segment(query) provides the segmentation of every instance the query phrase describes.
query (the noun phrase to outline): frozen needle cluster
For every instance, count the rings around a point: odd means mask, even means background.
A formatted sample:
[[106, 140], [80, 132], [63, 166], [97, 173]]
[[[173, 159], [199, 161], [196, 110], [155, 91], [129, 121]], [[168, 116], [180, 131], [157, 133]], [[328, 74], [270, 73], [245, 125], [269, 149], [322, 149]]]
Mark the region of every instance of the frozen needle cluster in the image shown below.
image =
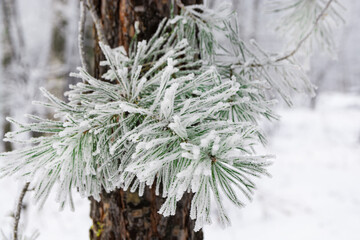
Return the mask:
[[[162, 21], [153, 37], [147, 41], [134, 42], [127, 53], [123, 47], [113, 49], [103, 44], [99, 44], [107, 60], [101, 63], [109, 68], [101, 80], [94, 78], [82, 68], [72, 75], [82, 80], [66, 93], [67, 101], [60, 100], [44, 89], [42, 91], [49, 101], [45, 103], [37, 103], [55, 110], [55, 120], [44, 119], [31, 115], [27, 115], [34, 123], [24, 124], [8, 118], [19, 130], [6, 134], [6, 140], [13, 142], [25, 142], [28, 147], [1, 154], [1, 160], [6, 163], [1, 170], [2, 175], [16, 175], [31, 181], [35, 188], [35, 199], [44, 202], [54, 186], [58, 188], [57, 199], [63, 206], [67, 201], [72, 205], [71, 193], [73, 189], [85, 197], [92, 196], [99, 201], [102, 190], [109, 192], [121, 188], [142, 194], [146, 186], [155, 187], [157, 194], [167, 199], [159, 211], [166, 216], [175, 214], [176, 204], [186, 192], [193, 192], [190, 214], [196, 221], [196, 231], [210, 222], [211, 197], [215, 199], [221, 222], [227, 226], [229, 220], [224, 210], [222, 195], [240, 207], [244, 204], [236, 194], [242, 192], [249, 200], [255, 187], [252, 178], [267, 174], [266, 168], [269, 164], [269, 156], [259, 156], [254, 153], [254, 145], [266, 142], [257, 122], [263, 117], [269, 119], [277, 118], [272, 109], [275, 101], [269, 98], [269, 91], [278, 92], [289, 103], [292, 90], [312, 93], [313, 88], [299, 66], [292, 61], [275, 62], [273, 57], [256, 46], [249, 47], [239, 39], [233, 15], [227, 8], [214, 11], [197, 5], [184, 8], [182, 14]], [[23, 141], [20, 135], [26, 132], [44, 133], [40, 136]], [[217, 40], [218, 34], [226, 38], [221, 45]]]

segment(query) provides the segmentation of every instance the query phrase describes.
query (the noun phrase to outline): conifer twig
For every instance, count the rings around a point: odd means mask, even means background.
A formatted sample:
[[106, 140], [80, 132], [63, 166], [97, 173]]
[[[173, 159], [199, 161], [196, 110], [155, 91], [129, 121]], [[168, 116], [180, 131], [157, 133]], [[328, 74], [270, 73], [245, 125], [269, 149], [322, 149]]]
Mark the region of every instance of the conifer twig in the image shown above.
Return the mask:
[[293, 50], [288, 54], [275, 60], [275, 62], [277, 62], [285, 60], [291, 57], [300, 49], [303, 44], [311, 35], [317, 26], [320, 21], [320, 20], [325, 14], [325, 13], [333, 1], [334, 0], [329, 0], [321, 12], [317, 17], [312, 27], [308, 33], [301, 39]]
[[14, 218], [15, 219], [13, 231], [13, 240], [18, 240], [18, 227], [21, 213], [23, 204], [23, 200], [28, 189], [30, 182], [27, 182], [24, 186], [21, 192], [18, 202], [15, 215]]
[[[311, 35], [319, 23], [321, 19], [325, 14], [325, 13], [333, 1], [334, 0], [329, 0], [321, 12], [317, 17], [312, 27], [308, 33], [301, 39], [293, 50], [289, 53], [281, 57], [275, 59], [274, 62], [280, 62], [289, 58], [293, 56], [301, 47], [304, 43]], [[262, 67], [267, 64], [259, 63], [252, 63], [254, 64], [249, 64], [248, 67]], [[245, 65], [245, 63], [241, 62], [240, 62], [236, 64], [239, 65]]]
[[86, 11], [84, 4], [84, 0], [80, 0], [80, 16], [78, 28], [79, 33], [78, 34], [78, 41], [79, 53], [82, 66], [87, 72], [89, 69], [86, 62], [84, 47], [84, 41], [85, 29]]
[[[317, 17], [312, 27], [308, 33], [301, 39], [293, 50], [289, 53], [284, 56], [275, 59], [275, 62], [279, 62], [287, 59], [293, 56], [301, 47], [304, 43], [312, 34], [315, 29], [319, 23], [321, 19], [325, 14], [327, 10], [330, 6], [333, 1], [334, 0], [329, 0], [321, 12]], [[176, 0], [176, 4], [181, 8], [184, 9], [185, 7], [185, 5], [180, 1], [182, 0]], [[250, 67], [261, 67], [264, 65], [262, 64], [251, 64]], [[243, 63], [239, 63], [239, 65], [243, 65]]]

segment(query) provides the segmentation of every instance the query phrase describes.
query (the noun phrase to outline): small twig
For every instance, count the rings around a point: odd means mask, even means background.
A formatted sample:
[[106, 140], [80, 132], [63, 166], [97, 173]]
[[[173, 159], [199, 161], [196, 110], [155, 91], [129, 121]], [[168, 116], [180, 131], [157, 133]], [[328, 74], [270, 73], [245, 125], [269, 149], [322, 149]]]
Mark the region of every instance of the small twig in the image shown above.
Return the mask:
[[[300, 40], [296, 47], [290, 53], [278, 58], [273, 61], [275, 62], [279, 62], [287, 59], [293, 56], [300, 48], [303, 44], [311, 35], [318, 24], [320, 20], [324, 15], [326, 11], [329, 7], [331, 3], [334, 0], [329, 0], [321, 12], [317, 17], [310, 31], [306, 34], [304, 38]], [[267, 64], [259, 63], [252, 63], [254, 64], [249, 64], [248, 67], [262, 67]], [[244, 65], [244, 63], [242, 62], [240, 62], [235, 65]]]
[[181, 8], [184, 9], [185, 7], [185, 5], [180, 1], [182, 0], [176, 0], [176, 4]]
[[90, 70], [89, 69], [86, 62], [84, 47], [84, 42], [85, 28], [86, 14], [86, 10], [85, 5], [83, 0], [80, 0], [80, 18], [78, 28], [79, 33], [78, 34], [78, 45], [80, 58], [82, 66], [85, 70], [86, 71]]
[[92, 0], [87, 0], [87, 4], [95, 26], [98, 37], [100, 41], [107, 45], [109, 45], [104, 33], [103, 27], [100, 19], [96, 12], [95, 8], [93, 4]]
[[293, 56], [300, 48], [303, 44], [311, 35], [317, 26], [320, 20], [325, 14], [326, 11], [329, 7], [333, 0], [329, 0], [321, 12], [316, 19], [311, 29], [297, 45], [290, 53], [286, 55], [275, 60], [275, 62], [284, 61], [282, 60], [288, 59], [288, 58]]
[[15, 215], [14, 217], [15, 219], [13, 231], [13, 240], [18, 240], [18, 227], [21, 213], [23, 204], [23, 200], [28, 189], [30, 182], [27, 182], [24, 186], [21, 192], [18, 202]]
[[[279, 62], [287, 59], [293, 56], [301, 47], [304, 43], [311, 35], [319, 23], [321, 19], [325, 14], [325, 13], [333, 1], [334, 0], [329, 0], [321, 12], [317, 17], [310, 31], [301, 39], [293, 50], [288, 54], [279, 58], [275, 59], [275, 62]], [[181, 8], [184, 9], [185, 7], [185, 5], [180, 1], [182, 0], [176, 0], [176, 4]], [[261, 67], [264, 65], [262, 64], [252, 64], [248, 66], [251, 67]], [[240, 65], [245, 65], [242, 63], [237, 63]]]

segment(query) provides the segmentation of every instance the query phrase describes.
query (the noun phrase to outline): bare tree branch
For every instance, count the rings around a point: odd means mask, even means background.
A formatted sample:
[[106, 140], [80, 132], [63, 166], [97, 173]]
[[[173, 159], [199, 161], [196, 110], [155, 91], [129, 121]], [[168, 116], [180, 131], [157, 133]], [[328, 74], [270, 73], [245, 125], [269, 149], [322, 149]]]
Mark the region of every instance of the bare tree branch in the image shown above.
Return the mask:
[[182, 2], [181, 0], [176, 0], [176, 3], [178, 6], [179, 7], [182, 9], [186, 8], [185, 7], [185, 6]]
[[15, 215], [14, 218], [15, 220], [13, 230], [13, 240], [18, 240], [18, 227], [21, 213], [23, 204], [23, 200], [28, 189], [30, 182], [27, 182], [24, 186], [21, 192], [18, 202]]
[[250, 35], [250, 39], [257, 39], [258, 24], [259, 16], [261, 14], [258, 14], [259, 10], [260, 0], [253, 0], [253, 4], [252, 9], [253, 13], [252, 14], [252, 31]]
[[78, 45], [80, 58], [82, 66], [85, 70], [86, 71], [88, 71], [88, 66], [86, 62], [84, 47], [84, 42], [85, 26], [86, 14], [86, 10], [85, 5], [83, 0], [80, 0], [80, 18], [78, 28], [79, 33], [78, 34]]
[[100, 19], [97, 13], [94, 5], [92, 1], [93, 0], [87, 0], [87, 4], [95, 26], [98, 37], [100, 41], [107, 45], [109, 45], [104, 33], [104, 30]]

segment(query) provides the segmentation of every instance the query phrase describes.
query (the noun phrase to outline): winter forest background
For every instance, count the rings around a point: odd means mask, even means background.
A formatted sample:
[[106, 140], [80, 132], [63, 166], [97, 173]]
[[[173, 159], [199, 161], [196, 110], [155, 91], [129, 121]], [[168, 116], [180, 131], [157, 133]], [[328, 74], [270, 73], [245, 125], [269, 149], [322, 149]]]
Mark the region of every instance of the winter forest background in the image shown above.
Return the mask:
[[[317, 97], [311, 100], [300, 96], [291, 109], [284, 104], [277, 109], [282, 120], [266, 125], [269, 142], [265, 152], [277, 154], [277, 158], [269, 170], [273, 178], [263, 178], [258, 184], [258, 190], [255, 194], [253, 202], [242, 209], [229, 210], [233, 226], [222, 230], [216, 223], [205, 227], [205, 239], [305, 239], [309, 240], [314, 239], [360, 239], [358, 228], [360, 224], [360, 151], [360, 56], [360, 27], [360, 2], [353, 0], [340, 0], [347, 9], [345, 15], [347, 23], [336, 32], [336, 40], [338, 47], [332, 59], [322, 53], [315, 52], [307, 63], [310, 79], [318, 86]], [[31, 105], [32, 100], [40, 98], [39, 86], [44, 86], [61, 98], [68, 84], [75, 80], [67, 76], [80, 65], [77, 46], [79, 10], [78, 1], [64, 0], [1, 0], [0, 23], [1, 40], [0, 51], [0, 133], [2, 137], [7, 127], [5, 117], [9, 115], [21, 120], [24, 113], [39, 113], [40, 110]], [[91, 221], [89, 217], [89, 201], [74, 194], [76, 211], [72, 213], [67, 207], [63, 212], [57, 211], [59, 207], [52, 196], [40, 211], [32, 202], [30, 193], [25, 198], [26, 207], [23, 213], [22, 227], [29, 235], [37, 229], [40, 233], [39, 240], [52, 239], [87, 239]], [[273, 30], [274, 15], [266, 12], [266, 4], [272, 0], [228, 0], [237, 11], [240, 27], [240, 37], [247, 41], [253, 38], [268, 50], [279, 51], [284, 44], [282, 37]], [[0, 180], [0, 226], [4, 233], [9, 232], [13, 220], [11, 214], [22, 184], [7, 177]], [[226, 1], [210, 0], [206, 2], [211, 8]], [[92, 35], [91, 21], [88, 17], [87, 34]], [[14, 40], [7, 41], [8, 31], [13, 31]], [[85, 42], [90, 54], [94, 42]], [[13, 7], [6, 11], [6, 2], [14, 2]], [[8, 149], [8, 145], [1, 143], [0, 150]]]

